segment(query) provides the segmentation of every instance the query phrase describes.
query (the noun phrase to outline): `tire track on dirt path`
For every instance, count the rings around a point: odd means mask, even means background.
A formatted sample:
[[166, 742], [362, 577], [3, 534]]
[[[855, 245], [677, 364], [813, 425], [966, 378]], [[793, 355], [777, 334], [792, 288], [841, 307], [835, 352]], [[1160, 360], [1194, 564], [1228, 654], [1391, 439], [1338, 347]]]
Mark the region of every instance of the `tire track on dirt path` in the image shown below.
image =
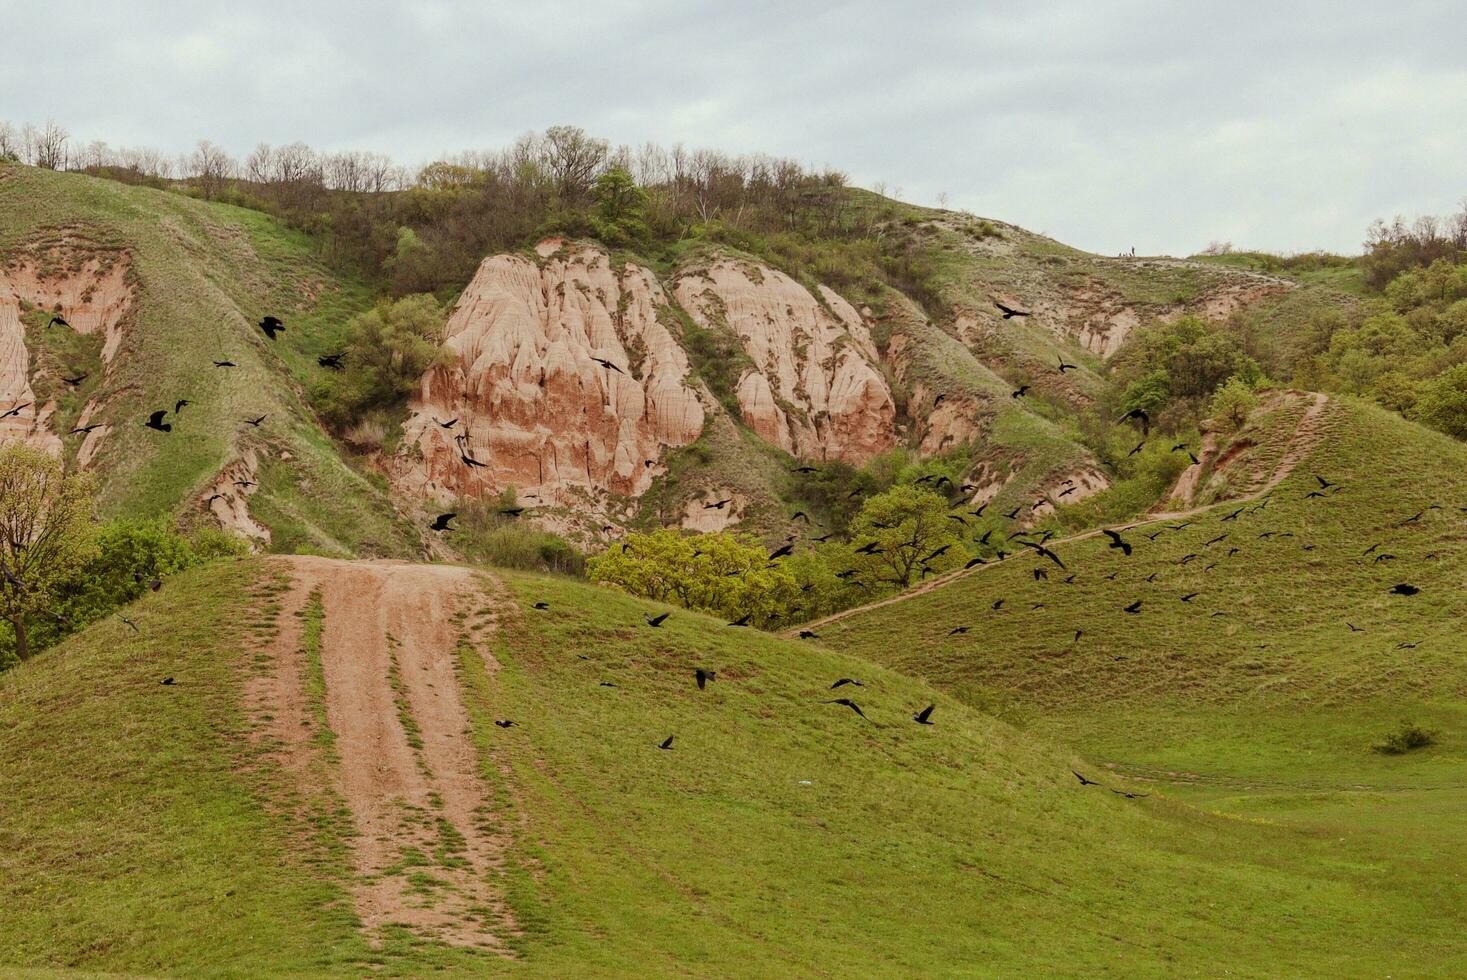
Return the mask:
[[459, 633], [452, 614], [481, 588], [466, 568], [391, 562], [348, 562], [296, 555], [285, 560], [303, 590], [320, 590], [323, 613], [320, 660], [326, 693], [326, 715], [338, 761], [332, 777], [337, 791], [349, 807], [358, 835], [350, 842], [357, 878], [352, 887], [357, 912], [369, 939], [380, 940], [386, 927], [405, 927], [419, 937], [511, 955], [506, 940], [516, 933], [512, 915], [491, 881], [501, 863], [506, 840], [489, 826], [493, 816], [456, 675]]
[[[1187, 510], [1152, 514], [1128, 523], [1090, 530], [1076, 535], [1051, 540], [1046, 546], [1052, 548], [1097, 537], [1106, 529], [1122, 531], [1157, 523], [1194, 517], [1221, 508], [1248, 504], [1262, 498], [1290, 476], [1299, 463], [1308, 457], [1317, 447], [1323, 432], [1321, 420], [1329, 401], [1324, 393], [1313, 393], [1313, 402], [1295, 427], [1289, 445], [1268, 481], [1261, 487], [1243, 496]], [[891, 597], [836, 613], [829, 616], [788, 629], [779, 634], [787, 638], [795, 637], [801, 630], [814, 630], [862, 613], [912, 599], [958, 580], [1003, 564], [1001, 560], [947, 573]]]

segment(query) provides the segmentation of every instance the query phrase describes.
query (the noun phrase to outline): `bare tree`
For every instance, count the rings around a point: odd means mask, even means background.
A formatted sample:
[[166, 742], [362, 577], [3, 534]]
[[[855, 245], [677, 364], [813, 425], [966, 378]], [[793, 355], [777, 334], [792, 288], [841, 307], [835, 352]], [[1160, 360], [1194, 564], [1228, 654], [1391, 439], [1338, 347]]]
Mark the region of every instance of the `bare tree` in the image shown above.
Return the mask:
[[578, 127], [566, 126], [553, 126], [546, 130], [541, 146], [543, 164], [553, 179], [563, 201], [570, 202], [580, 201], [587, 196], [595, 179], [605, 166], [608, 156], [607, 141], [591, 137]]
[[19, 161], [21, 157], [21, 143], [19, 131], [8, 121], [0, 120], [0, 160], [6, 160]]
[[36, 166], [53, 170], [63, 169], [66, 160], [69, 133], [53, 120], [48, 119], [44, 128], [38, 131], [31, 128], [35, 134], [34, 138], [33, 161]]
[[227, 181], [235, 176], [238, 170], [238, 164], [224, 149], [207, 140], [200, 140], [194, 152], [184, 160], [185, 175], [195, 181], [208, 201], [218, 196]]

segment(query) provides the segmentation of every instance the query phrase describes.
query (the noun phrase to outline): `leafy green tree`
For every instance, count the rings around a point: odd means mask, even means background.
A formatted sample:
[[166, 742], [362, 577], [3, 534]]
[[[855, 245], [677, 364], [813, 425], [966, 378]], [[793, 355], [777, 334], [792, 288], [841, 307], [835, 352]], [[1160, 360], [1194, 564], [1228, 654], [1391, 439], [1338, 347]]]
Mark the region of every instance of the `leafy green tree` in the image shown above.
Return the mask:
[[615, 586], [631, 594], [733, 619], [750, 614], [751, 625], [762, 626], [784, 619], [800, 595], [798, 582], [782, 561], [771, 562], [763, 546], [751, 535], [724, 533], [690, 535], [666, 528], [648, 533], [632, 534], [624, 543], [586, 561], [590, 580]]
[[448, 357], [442, 347], [443, 318], [437, 301], [431, 295], [421, 294], [381, 303], [354, 320], [342, 371], [329, 374], [320, 383], [320, 396], [328, 419], [337, 425], [355, 421], [366, 410], [395, 405], [410, 395], [424, 373]]
[[[850, 561], [868, 582], [884, 582], [903, 588], [908, 587], [921, 574], [924, 566], [933, 573], [940, 573], [965, 561], [968, 556], [954, 530], [955, 522], [948, 521], [949, 508], [947, 500], [933, 491], [913, 485], [898, 485], [868, 500], [851, 525]], [[878, 547], [874, 552], [862, 555], [860, 548], [873, 543]]]
[[89, 475], [66, 474], [60, 461], [44, 451], [15, 442], [0, 450], [0, 615], [11, 627], [16, 658], [26, 660], [33, 652], [28, 630], [35, 619], [52, 611], [58, 584], [66, 580], [95, 553], [92, 530], [92, 481]]
[[643, 218], [648, 201], [647, 194], [637, 185], [629, 172], [621, 167], [614, 167], [602, 174], [596, 181], [593, 193], [596, 203], [596, 213], [593, 219], [593, 226], [600, 238], [610, 243], [619, 244], [645, 239], [651, 234]]
[[1415, 407], [1414, 414], [1417, 419], [1441, 431], [1460, 439], [1467, 439], [1467, 364], [1460, 364], [1443, 372], [1424, 385]]
[[1234, 431], [1243, 426], [1251, 413], [1260, 403], [1250, 384], [1239, 378], [1234, 377], [1218, 388], [1211, 399], [1210, 410], [1212, 418], [1229, 431]]

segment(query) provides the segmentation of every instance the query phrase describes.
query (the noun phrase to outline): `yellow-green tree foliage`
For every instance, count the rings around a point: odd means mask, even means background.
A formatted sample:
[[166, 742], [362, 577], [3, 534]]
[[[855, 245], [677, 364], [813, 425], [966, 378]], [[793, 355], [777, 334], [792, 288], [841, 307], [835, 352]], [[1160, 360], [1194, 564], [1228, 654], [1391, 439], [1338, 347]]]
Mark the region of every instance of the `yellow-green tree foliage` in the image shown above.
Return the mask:
[[[868, 583], [882, 582], [905, 588], [924, 575], [940, 573], [965, 562], [969, 556], [955, 533], [954, 522], [948, 520], [950, 508], [946, 499], [933, 491], [913, 485], [898, 485], [867, 500], [861, 511], [851, 523], [851, 564]], [[859, 549], [874, 542], [879, 548], [875, 553], [862, 554]]]
[[637, 596], [665, 602], [735, 620], [749, 614], [751, 626], [762, 627], [783, 619], [798, 602], [800, 589], [794, 575], [781, 560], [771, 561], [762, 545], [750, 535], [723, 533], [689, 535], [669, 528], [632, 535], [624, 543], [586, 561], [590, 580], [611, 585]]
[[26, 631], [35, 617], [45, 614], [54, 602], [56, 585], [65, 582], [94, 552], [92, 528], [92, 481], [88, 475], [66, 474], [60, 461], [43, 451], [17, 442], [0, 449], [0, 613], [14, 632], [16, 655], [23, 660], [31, 654]]

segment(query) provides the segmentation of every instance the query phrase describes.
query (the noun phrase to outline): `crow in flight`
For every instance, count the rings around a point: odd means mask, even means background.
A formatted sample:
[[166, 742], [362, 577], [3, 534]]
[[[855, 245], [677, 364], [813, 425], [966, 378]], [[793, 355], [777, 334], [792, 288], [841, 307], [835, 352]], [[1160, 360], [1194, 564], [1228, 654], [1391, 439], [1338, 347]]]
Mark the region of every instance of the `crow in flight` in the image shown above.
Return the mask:
[[751, 614], [745, 614], [745, 615], [736, 620], [727, 623], [728, 626], [733, 627], [743, 627], [748, 626], [751, 618]]
[[71, 326], [65, 318], [58, 314], [51, 317], [47, 325], [48, 328], [54, 325], [58, 325], [70, 328]]
[[860, 554], [872, 555], [881, 553], [883, 549], [879, 547], [877, 542], [871, 542], [855, 550], [855, 553]]
[[466, 451], [460, 451], [461, 459], [464, 464], [472, 468], [486, 468], [488, 464], [482, 462], [473, 457]]
[[912, 715], [913, 720], [919, 724], [926, 725], [934, 724], [929, 719], [931, 714], [936, 706], [930, 703], [927, 707]]
[[1123, 611], [1132, 614], [1139, 614], [1142, 603], [1142, 600], [1136, 600], [1136, 601], [1127, 606], [1123, 607]]
[[226, 359], [227, 360], [215, 360], [212, 362], [215, 367], [220, 368], [232, 368], [237, 366], [235, 363]]
[[161, 410], [152, 413], [144, 424], [145, 426], [161, 432], [171, 432], [172, 428], [171, 424], [162, 421], [167, 412], [166, 410]]
[[499, 514], [513, 518], [517, 517], [524, 513], [525, 508], [521, 507], [506, 507], [498, 510]]
[[1392, 594], [1404, 596], [1413, 596], [1420, 592], [1419, 588], [1406, 583], [1401, 583], [1392, 587], [1389, 591]]
[[451, 512], [441, 514], [436, 517], [430, 526], [432, 530], [440, 532], [454, 530], [449, 523], [456, 515], [456, 513]]
[[1078, 369], [1078, 365], [1069, 364], [1063, 361], [1062, 357], [1057, 357], [1058, 363], [1057, 370], [1062, 374], [1071, 369]]
[[88, 433], [100, 427], [105, 423], [93, 423], [87, 426], [74, 428], [67, 434]]
[[1009, 307], [1002, 303], [995, 301], [995, 305], [1002, 313], [1002, 319], [1007, 320], [1016, 317], [1024, 317], [1029, 315], [1029, 311], [1022, 311]]
[[1041, 544], [1022, 540], [1021, 545], [1034, 549], [1039, 555], [1052, 561], [1062, 569], [1067, 568], [1056, 554]]
[[1108, 547], [1112, 549], [1118, 549], [1122, 551], [1123, 555], [1128, 556], [1132, 555], [1132, 545], [1122, 539], [1118, 532], [1108, 529], [1103, 529], [1102, 534], [1109, 538], [1111, 542]]
[[280, 320], [273, 316], [267, 315], [262, 318], [259, 325], [263, 332], [272, 340], [276, 339], [278, 333], [284, 332], [286, 328]]
[[596, 357], [592, 357], [591, 359], [605, 368], [616, 371], [617, 373], [624, 374], [626, 373], [614, 363], [608, 360]]
[[1011, 392], [1011, 398], [1017, 399], [1023, 397], [1032, 386], [1027, 384], [1020, 385], [1016, 390]]
[[836, 704], [848, 707], [864, 719], [865, 717], [864, 713], [856, 702], [848, 698], [839, 698], [821, 702], [827, 704]]
[[651, 617], [644, 613], [643, 619], [649, 627], [656, 628], [660, 628], [665, 620], [667, 619], [670, 613], [665, 612], [655, 617]]
[[245, 423], [254, 427], [259, 428], [268, 415], [262, 415], [255, 419], [249, 419], [241, 420]]
[[80, 375], [72, 378], [60, 378], [67, 385], [76, 388], [89, 377], [89, 373], [84, 373]]
[[18, 416], [19, 412], [30, 405], [32, 403], [25, 403], [17, 405], [3, 414], [0, 414], [0, 420], [14, 416]]
[[799, 639], [820, 639], [819, 635], [810, 630], [807, 629], [799, 631], [798, 636]]
[[1147, 412], [1140, 408], [1136, 408], [1129, 411], [1119, 418], [1118, 422], [1124, 422], [1133, 419], [1140, 421], [1143, 427], [1143, 435], [1149, 435], [1149, 426], [1150, 418]]
[[769, 555], [768, 560], [772, 561], [775, 559], [787, 556], [792, 553], [792, 545], [787, 544], [777, 549]]
[[439, 427], [446, 429], [451, 429], [460, 420], [456, 417], [446, 422], [438, 420], [435, 415], [432, 419]]
[[1097, 782], [1088, 779], [1076, 771], [1072, 770], [1072, 774], [1074, 774], [1082, 786], [1089, 785], [1102, 785]]
[[345, 351], [335, 354], [325, 355], [318, 357], [318, 365], [331, 370], [342, 370], [341, 359], [346, 355]]
[[830, 686], [830, 689], [833, 690], [846, 685], [851, 685], [859, 687], [864, 687], [863, 683], [856, 679], [843, 677], [839, 679]]
[[716, 672], [705, 670], [702, 668], [695, 669], [695, 679], [699, 690], [704, 690], [707, 682], [716, 680]]
[[658, 745], [658, 748], [662, 750], [670, 750], [675, 736], [670, 734], [665, 740]]
[[547, 602], [542, 600], [536, 602], [532, 605], [532, 609], [543, 611], [548, 611], [551, 605]]

